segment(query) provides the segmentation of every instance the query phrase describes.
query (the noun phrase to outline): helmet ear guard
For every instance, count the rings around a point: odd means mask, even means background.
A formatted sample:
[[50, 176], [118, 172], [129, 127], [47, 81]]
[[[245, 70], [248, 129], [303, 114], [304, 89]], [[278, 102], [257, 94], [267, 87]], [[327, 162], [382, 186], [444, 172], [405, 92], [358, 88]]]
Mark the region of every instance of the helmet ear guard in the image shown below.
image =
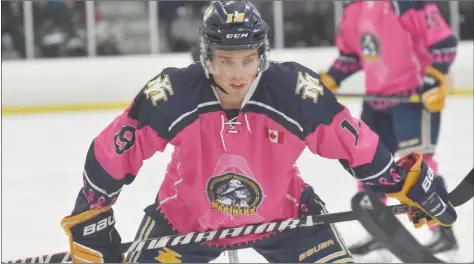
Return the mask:
[[[259, 48], [260, 61], [259, 73], [260, 72], [262, 72], [268, 69], [270, 61], [269, 59], [270, 47], [268, 38], [266, 38], [264, 45]], [[261, 48], [262, 50], [261, 52], [260, 50]]]
[[[206, 47], [207, 45], [202, 41], [200, 41], [200, 62], [205, 72], [207, 78], [211, 78], [212, 74], [213, 74], [211, 60], [212, 55], [210, 49], [210, 48]], [[209, 48], [209, 51], [206, 50], [208, 50]]]

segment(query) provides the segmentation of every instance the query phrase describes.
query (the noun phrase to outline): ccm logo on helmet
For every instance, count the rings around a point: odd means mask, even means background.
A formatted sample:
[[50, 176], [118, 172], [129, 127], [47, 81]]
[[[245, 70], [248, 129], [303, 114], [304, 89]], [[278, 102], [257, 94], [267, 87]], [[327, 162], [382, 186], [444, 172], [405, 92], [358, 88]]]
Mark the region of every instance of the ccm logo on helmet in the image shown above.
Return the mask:
[[248, 33], [243, 33], [241, 34], [228, 34], [227, 33], [226, 38], [230, 39], [234, 38], [235, 39], [248, 37]]

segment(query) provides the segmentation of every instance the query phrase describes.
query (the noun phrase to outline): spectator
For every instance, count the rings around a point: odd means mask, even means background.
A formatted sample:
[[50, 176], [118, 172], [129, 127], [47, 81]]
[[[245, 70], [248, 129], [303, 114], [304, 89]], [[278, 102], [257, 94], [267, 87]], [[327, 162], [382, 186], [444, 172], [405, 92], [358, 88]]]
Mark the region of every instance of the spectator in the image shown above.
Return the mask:
[[120, 24], [113, 21], [109, 21], [102, 19], [96, 22], [96, 28], [97, 46], [98, 50], [97, 51], [98, 55], [118, 55], [122, 54], [120, 48], [120, 44], [122, 41], [122, 37], [121, 31]]
[[196, 11], [191, 5], [185, 5], [178, 8], [177, 12], [178, 16], [175, 18], [171, 24], [170, 36], [170, 40], [171, 46], [175, 52], [180, 52], [189, 51], [192, 45], [198, 41], [199, 37], [199, 33], [198, 29], [201, 19], [199, 10]]
[[76, 38], [77, 36], [76, 28], [73, 22], [73, 19], [75, 11], [74, 1], [69, 0], [57, 1], [46, 1], [42, 0], [33, 2], [33, 16], [35, 28], [35, 38], [41, 51], [43, 57], [60, 57], [67, 53], [67, 43], [72, 39]]
[[[33, 18], [35, 50], [35, 57], [87, 56], [87, 44], [86, 1], [62, 0], [34, 0], [33, 5]], [[323, 46], [334, 45], [334, 3], [330, 2], [305, 0], [306, 1], [283, 1], [284, 17], [284, 35], [285, 47], [314, 46]], [[197, 26], [203, 15], [203, 7], [210, 1], [174, 1], [158, 1], [158, 16], [160, 28], [160, 51], [180, 52], [192, 50], [193, 59], [197, 60], [199, 55], [198, 34]], [[1, 1], [2, 25], [2, 51], [5, 59], [26, 58], [26, 53], [23, 20], [23, 1]], [[123, 36], [119, 19], [104, 18], [98, 7], [98, 2], [95, 11], [97, 52], [98, 56], [123, 54], [121, 47]], [[463, 2], [459, 3], [461, 39], [473, 39], [473, 18], [472, 14], [473, 6], [472, 2]], [[269, 35], [270, 44], [274, 44], [273, 2], [254, 0], [254, 5], [262, 11], [262, 15], [270, 27]], [[437, 3], [444, 17], [448, 18], [450, 13], [448, 2]]]
[[2, 35], [2, 60], [17, 59], [18, 59], [22, 58], [21, 54], [15, 49], [14, 44], [12, 37], [9, 33], [5, 33], [7, 34]]
[[[85, 1], [61, 0], [38, 0], [32, 2], [34, 35], [34, 42], [37, 47], [38, 53], [36, 57], [44, 57], [49, 58], [69, 56], [87, 56], [87, 40], [85, 12]], [[2, 1], [2, 51], [4, 54], [3, 58], [25, 58], [25, 44], [23, 24], [23, 3], [19, 1]], [[120, 37], [119, 30], [116, 24], [102, 19], [100, 12], [96, 8], [96, 27], [97, 51], [98, 55], [116, 55], [121, 54], [119, 47]]]
[[[95, 10], [96, 36], [97, 55], [101, 56], [106, 55], [119, 55], [123, 53], [120, 48], [120, 44], [122, 41], [122, 37], [120, 25], [118, 21], [112, 20], [108, 20], [104, 19], [96, 3]], [[87, 33], [85, 30], [87, 22], [85, 3], [85, 1], [77, 1], [76, 4], [76, 9], [79, 15], [79, 21], [77, 22], [78, 26], [81, 30], [81, 34], [84, 40], [87, 39]]]
[[1, 30], [2, 32], [2, 52], [6, 51], [9, 52], [17, 52], [20, 58], [25, 58], [26, 54], [24, 33], [23, 20], [23, 3], [19, 1], [2, 1], [1, 4], [2, 26]]
[[334, 18], [333, 3], [322, 1], [299, 1], [294, 3], [286, 2], [284, 4], [284, 22], [285, 46], [288, 47], [325, 46], [334, 44]]
[[194, 46], [198, 39], [198, 27], [199, 23], [202, 18], [202, 10], [210, 1], [158, 1], [158, 15], [160, 26], [163, 27], [168, 46], [172, 48], [171, 52], [189, 51], [193, 45]]
[[460, 40], [472, 40], [474, 37], [474, 22], [473, 18], [474, 8], [474, 2], [470, 1], [460, 1], [459, 3], [460, 17], [460, 37], [459, 35]]

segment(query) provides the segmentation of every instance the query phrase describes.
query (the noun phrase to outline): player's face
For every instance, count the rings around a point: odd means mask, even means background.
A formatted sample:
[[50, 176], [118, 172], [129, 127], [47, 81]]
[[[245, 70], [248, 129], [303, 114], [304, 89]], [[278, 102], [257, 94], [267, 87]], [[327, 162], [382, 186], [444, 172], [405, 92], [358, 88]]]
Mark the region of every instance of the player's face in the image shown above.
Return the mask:
[[257, 49], [251, 49], [253, 50], [235, 51], [214, 50], [213, 53], [212, 62], [213, 76], [217, 84], [226, 90], [229, 95], [236, 95], [245, 96], [250, 86], [255, 79], [258, 67], [260, 63], [259, 57]]

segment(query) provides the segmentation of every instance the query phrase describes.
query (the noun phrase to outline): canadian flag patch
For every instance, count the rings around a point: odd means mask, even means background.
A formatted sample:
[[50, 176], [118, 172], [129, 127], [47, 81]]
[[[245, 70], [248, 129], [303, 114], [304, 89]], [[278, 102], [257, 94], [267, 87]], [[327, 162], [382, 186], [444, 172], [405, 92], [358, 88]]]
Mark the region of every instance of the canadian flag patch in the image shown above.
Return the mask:
[[279, 144], [282, 144], [284, 141], [284, 133], [279, 131], [270, 129], [266, 127], [265, 128], [265, 138], [268, 138], [271, 142]]

